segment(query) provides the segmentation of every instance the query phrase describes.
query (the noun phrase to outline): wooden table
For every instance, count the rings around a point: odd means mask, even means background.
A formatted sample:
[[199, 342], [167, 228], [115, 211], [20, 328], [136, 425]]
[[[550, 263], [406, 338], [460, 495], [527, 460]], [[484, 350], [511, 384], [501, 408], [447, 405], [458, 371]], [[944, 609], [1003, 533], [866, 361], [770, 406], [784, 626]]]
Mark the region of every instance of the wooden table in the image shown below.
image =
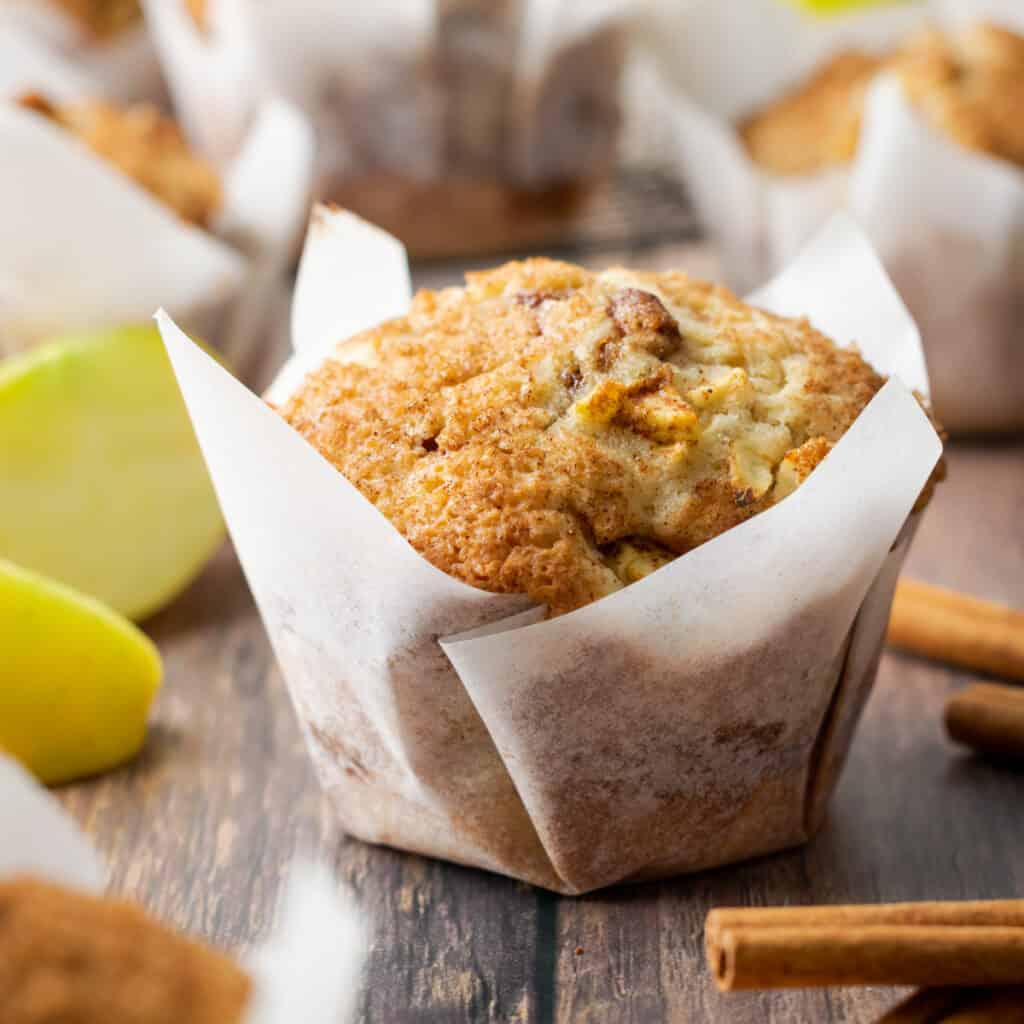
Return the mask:
[[[560, 898], [496, 876], [361, 844], [340, 835], [314, 778], [282, 681], [233, 553], [227, 546], [185, 595], [147, 625], [165, 655], [167, 672], [146, 749], [136, 764], [99, 780], [68, 787], [60, 795], [111, 864], [113, 889], [131, 895], [174, 924], [232, 949], [242, 948], [268, 932], [280, 882], [297, 850], [323, 856], [356, 889], [376, 924], [363, 1005], [366, 1021], [669, 1022], [872, 1022], [900, 993], [890, 988], [719, 996], [702, 964], [702, 922], [714, 905], [1024, 896], [1024, 776], [956, 751], [943, 737], [940, 720], [944, 699], [969, 678], [942, 667], [888, 653], [839, 789], [820, 835], [804, 848], [694, 877], [624, 888], [578, 899]], [[922, 578], [1024, 606], [1024, 444], [954, 445], [949, 452], [950, 473], [924, 520], [907, 568]], [[638, 250], [600, 245], [574, 255], [596, 265], [625, 261], [714, 273], [713, 258], [701, 245], [669, 242]], [[243, 377], [259, 386], [282, 358], [284, 340], [260, 352], [234, 355]], [[458, 267], [434, 266], [417, 272], [419, 285], [455, 280]]]

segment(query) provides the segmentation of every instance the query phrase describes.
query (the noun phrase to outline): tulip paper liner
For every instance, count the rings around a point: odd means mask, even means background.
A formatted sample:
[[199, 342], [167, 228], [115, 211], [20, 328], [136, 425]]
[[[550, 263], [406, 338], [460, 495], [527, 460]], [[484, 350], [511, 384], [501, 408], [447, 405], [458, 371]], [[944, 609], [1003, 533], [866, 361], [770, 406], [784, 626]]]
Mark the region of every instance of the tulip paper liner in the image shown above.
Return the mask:
[[126, 100], [159, 99], [164, 93], [159, 64], [150, 38], [142, 21], [109, 40], [97, 40], [72, 16], [55, 3], [48, 3], [44, 0], [5, 0], [0, 7], [0, 34], [6, 34], [8, 29], [27, 34], [58, 57], [71, 63], [94, 83], [98, 94]]
[[[800, 843], [815, 825], [873, 677], [896, 573], [909, 539], [908, 517], [942, 449], [938, 437], [906, 384], [893, 379], [879, 392], [827, 458], [791, 497], [616, 594], [550, 621], [523, 597], [485, 593], [447, 575], [424, 560], [371, 503], [265, 403], [245, 389], [160, 314], [159, 322], [231, 533], [289, 687], [310, 751], [346, 829], [358, 837], [497, 871], [564, 892], [578, 893], [623, 880], [693, 870]], [[928, 387], [915, 328], [856, 226], [838, 219], [758, 301], [780, 313], [809, 313], [817, 326], [843, 342], [856, 338], [880, 370], [899, 370], [912, 388]], [[338, 273], [296, 296], [295, 324], [326, 324], [329, 311], [346, 305], [349, 328], [360, 326], [359, 309], [379, 311], [381, 294], [395, 294], [400, 282], [381, 280], [371, 296], [368, 263], [394, 274], [393, 254], [366, 241], [368, 228], [350, 215], [320, 210], [303, 261], [314, 265], [329, 249], [338, 256]], [[303, 366], [326, 355], [322, 336], [293, 338]], [[348, 291], [343, 269], [359, 261], [358, 290]], [[298, 377], [288, 366], [273, 391], [280, 397]]]
[[236, 338], [253, 329], [272, 281], [280, 276], [307, 209], [313, 143], [305, 120], [283, 102], [268, 103], [251, 129], [241, 153], [221, 173], [225, 201], [211, 233], [181, 221], [174, 212], [63, 129], [31, 111], [0, 100], [0, 221], [5, 226], [0, 249], [0, 355], [20, 349], [60, 331], [96, 328], [144, 320], [161, 301], [201, 336], [230, 348]]
[[[605, 112], [616, 108], [621, 45], [619, 27], [631, 16], [637, 0], [503, 0], [501, 4], [455, 5], [437, 0], [400, 0], [377, 6], [371, 19], [353, 6], [322, 0], [208, 0], [205, 24], [200, 28], [180, 0], [144, 0], [147, 16], [177, 108], [192, 140], [206, 153], [221, 158], [232, 153], [260, 97], [282, 95], [308, 115], [318, 134], [317, 177], [324, 195], [349, 181], [387, 173], [417, 182], [436, 181], [451, 174], [537, 186], [580, 178], [608, 161], [614, 134]], [[604, 75], [587, 71], [596, 65], [610, 69]], [[449, 27], [459, 38], [452, 44]]]
[[829, 55], [851, 45], [882, 53], [892, 49], [929, 15], [952, 29], [983, 17], [1024, 32], [1024, 17], [1016, 0], [935, 0], [928, 4], [854, 13], [840, 18], [816, 19], [766, 0], [737, 5], [700, 0], [682, 17], [669, 54], [650, 47], [632, 70], [632, 88], [670, 127], [670, 156], [686, 180], [702, 221], [721, 247], [727, 278], [740, 287], [752, 287], [776, 271], [838, 209], [847, 205], [865, 229], [921, 327], [933, 378], [933, 400], [939, 418], [950, 431], [1004, 430], [1024, 427], [1024, 266], [1024, 170], [964, 148], [928, 127], [912, 108], [896, 83], [882, 75], [869, 92], [856, 159], [849, 165], [801, 176], [778, 176], [761, 170], [748, 156], [735, 130], [736, 120], [802, 80]]
[[[276, 929], [265, 944], [249, 952], [242, 963], [255, 984], [243, 1024], [339, 1024], [350, 1017], [357, 994], [367, 943], [367, 926], [350, 893], [338, 887], [324, 867], [300, 860], [293, 864], [282, 896]], [[27, 876], [100, 895], [106, 884], [106, 869], [94, 849], [59, 803], [14, 760], [0, 755], [0, 881]]]

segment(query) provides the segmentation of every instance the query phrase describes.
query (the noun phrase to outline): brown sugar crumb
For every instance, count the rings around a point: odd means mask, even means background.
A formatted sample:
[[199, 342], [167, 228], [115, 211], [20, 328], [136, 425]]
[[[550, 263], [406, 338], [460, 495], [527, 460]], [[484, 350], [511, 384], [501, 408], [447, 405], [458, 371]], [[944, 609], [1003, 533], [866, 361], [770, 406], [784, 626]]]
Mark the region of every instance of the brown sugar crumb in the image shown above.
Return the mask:
[[1024, 36], [981, 21], [954, 35], [932, 27], [915, 35], [889, 57], [879, 57], [856, 51], [841, 52], [795, 89], [739, 123], [738, 132], [752, 160], [767, 171], [784, 175], [806, 174], [851, 161], [856, 150], [866, 90], [871, 78], [880, 71], [892, 70], [898, 75], [909, 101], [934, 128], [962, 146], [1024, 166]]
[[230, 959], [167, 929], [130, 902], [98, 898], [31, 878], [0, 882], [0, 1018], [6, 1024], [170, 1024], [230, 1024], [241, 1020], [252, 987], [248, 978]]
[[[806, 477], [884, 383], [855, 350], [839, 349], [805, 320], [782, 318], [748, 306], [727, 290], [677, 272], [641, 273], [618, 269], [596, 274], [563, 262], [534, 258], [468, 276], [466, 287], [418, 293], [408, 314], [348, 339], [282, 406], [278, 411], [382, 511], [427, 560], [457, 578], [488, 591], [526, 594], [558, 615], [612, 593], [781, 500]], [[535, 307], [520, 298], [524, 291], [556, 295]]]
[[118, 35], [141, 21], [142, 13], [138, 0], [50, 0], [78, 21], [92, 35], [98, 39], [109, 39]]
[[22, 106], [47, 117], [76, 136], [97, 155], [111, 163], [179, 215], [183, 220], [201, 227], [208, 227], [222, 202], [222, 190], [219, 176], [211, 166], [192, 152], [175, 122], [147, 103], [122, 108], [106, 101], [94, 100], [65, 105], [55, 104], [39, 93], [28, 93], [18, 100]]
[[766, 170], [779, 175], [800, 175], [847, 163], [854, 155], [858, 142], [864, 94], [871, 80], [883, 65], [883, 58], [864, 52], [849, 49], [838, 54], [822, 66], [804, 83], [763, 109], [755, 112], [739, 124], [739, 134], [752, 160]]

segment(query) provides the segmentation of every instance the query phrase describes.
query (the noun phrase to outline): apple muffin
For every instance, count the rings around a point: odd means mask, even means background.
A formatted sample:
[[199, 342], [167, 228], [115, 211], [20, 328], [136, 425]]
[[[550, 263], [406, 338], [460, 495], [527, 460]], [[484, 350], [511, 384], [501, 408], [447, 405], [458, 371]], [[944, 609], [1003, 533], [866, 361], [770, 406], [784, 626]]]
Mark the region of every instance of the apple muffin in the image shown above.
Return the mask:
[[408, 314], [345, 340], [278, 408], [278, 412], [370, 500], [429, 562], [462, 581], [489, 591], [527, 594], [556, 616], [608, 595], [781, 500], [794, 490], [832, 448], [884, 382], [855, 350], [839, 348], [804, 319], [786, 319], [749, 306], [725, 289], [678, 272], [588, 271], [568, 263], [533, 258], [467, 276], [466, 286], [418, 293]]
[[252, 987], [249, 978], [229, 958], [172, 931], [129, 902], [99, 898], [28, 877], [0, 882], [0, 1018], [7, 1024], [181, 1024], [232, 1024], [241, 1020]]
[[222, 203], [222, 189], [220, 177], [212, 166], [192, 151], [176, 123], [150, 104], [138, 104], [125, 107], [103, 100], [90, 100], [58, 105], [39, 93], [29, 93], [19, 98], [20, 105], [40, 114], [71, 133], [98, 156], [112, 164], [187, 222], [204, 228], [209, 226]]
[[778, 175], [805, 175], [851, 161], [856, 151], [866, 88], [878, 71], [893, 71], [899, 78], [908, 99], [933, 128], [962, 146], [1024, 166], [1024, 37], [990, 23], [979, 22], [955, 34], [928, 27], [884, 58], [855, 50], [839, 53], [793, 90], [739, 123], [738, 132], [751, 159], [765, 170]]

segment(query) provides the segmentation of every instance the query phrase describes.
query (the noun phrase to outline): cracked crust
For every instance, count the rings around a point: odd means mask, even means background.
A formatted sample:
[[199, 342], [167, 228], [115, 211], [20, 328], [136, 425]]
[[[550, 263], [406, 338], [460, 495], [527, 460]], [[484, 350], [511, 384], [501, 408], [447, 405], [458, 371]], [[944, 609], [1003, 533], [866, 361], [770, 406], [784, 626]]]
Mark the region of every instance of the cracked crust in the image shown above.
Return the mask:
[[278, 411], [384, 513], [423, 556], [443, 570], [483, 590], [526, 594], [558, 615], [608, 594], [768, 507], [794, 489], [842, 435], [884, 381], [854, 350], [841, 350], [804, 320], [784, 319], [747, 306], [726, 290], [679, 273], [635, 273], [617, 268], [597, 275], [567, 263], [534, 259], [467, 276], [467, 286], [417, 294], [409, 314], [349, 339]]
[[962, 146], [1024, 166], [1024, 37], [989, 23], [979, 22], [954, 35], [932, 28], [919, 32], [892, 54], [882, 58], [858, 51], [846, 51], [835, 56], [795, 89], [740, 122], [737, 129], [752, 160], [767, 171], [782, 175], [808, 174], [851, 161], [856, 151], [865, 92], [872, 77], [879, 71], [892, 70], [899, 76], [909, 100], [934, 128]]
[[251, 987], [248, 977], [228, 958], [169, 930], [131, 903], [96, 897], [30, 878], [0, 882], [0, 1018], [7, 1024], [167, 1024], [230, 1024], [241, 1020]]
[[200, 227], [208, 227], [222, 202], [222, 188], [217, 172], [190, 149], [176, 123], [147, 103], [121, 107], [107, 101], [93, 100], [64, 105], [55, 104], [39, 93], [28, 93], [18, 100], [22, 106], [48, 118], [73, 134], [97, 155], [112, 164], [185, 220]]

